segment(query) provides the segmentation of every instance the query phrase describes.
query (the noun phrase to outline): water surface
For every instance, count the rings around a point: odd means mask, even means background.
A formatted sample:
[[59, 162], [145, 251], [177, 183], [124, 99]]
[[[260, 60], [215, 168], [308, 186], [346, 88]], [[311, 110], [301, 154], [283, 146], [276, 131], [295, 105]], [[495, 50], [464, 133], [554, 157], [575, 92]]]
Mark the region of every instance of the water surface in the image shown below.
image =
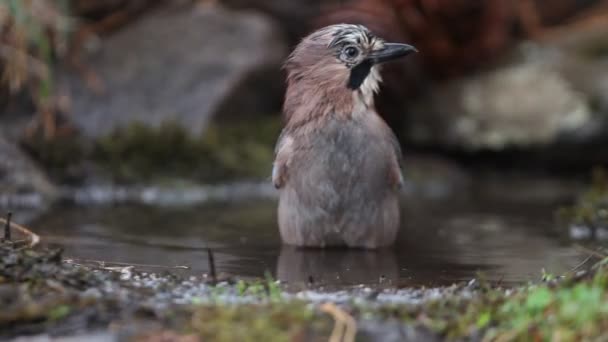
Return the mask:
[[238, 277], [258, 277], [270, 272], [278, 279], [300, 286], [329, 286], [338, 287], [346, 285], [426, 286], [447, 285], [469, 280], [480, 275], [491, 281], [508, 284], [540, 279], [542, 270], [557, 274], [571, 270], [587, 258], [586, 254], [559, 237], [553, 217], [558, 204], [554, 201], [539, 200], [521, 201], [518, 197], [477, 195], [473, 198], [469, 196], [450, 196], [438, 199], [405, 198], [403, 204], [403, 219], [400, 236], [394, 248], [378, 251], [336, 249], [322, 250], [304, 250], [281, 246], [275, 215], [277, 203], [271, 199], [224, 201], [196, 206], [168, 207], [131, 204], [59, 207], [40, 217], [32, 224], [47, 243], [61, 245], [65, 250], [64, 255], [77, 261], [97, 261], [164, 266], [187, 266], [188, 270], [153, 267], [138, 267], [144, 270], [168, 270], [179, 273], [200, 275], [209, 272], [207, 248], [212, 249], [218, 273]]

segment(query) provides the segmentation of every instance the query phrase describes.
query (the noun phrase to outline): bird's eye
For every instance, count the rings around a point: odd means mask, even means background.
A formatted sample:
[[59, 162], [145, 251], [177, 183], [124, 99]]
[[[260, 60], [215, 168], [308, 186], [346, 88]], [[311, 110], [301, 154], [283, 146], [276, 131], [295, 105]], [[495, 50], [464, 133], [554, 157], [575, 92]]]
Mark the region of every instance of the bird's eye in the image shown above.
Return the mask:
[[358, 56], [359, 55], [359, 51], [357, 48], [350, 46], [351, 47], [347, 47], [344, 51], [345, 56], [349, 58], [350, 59], [352, 59]]

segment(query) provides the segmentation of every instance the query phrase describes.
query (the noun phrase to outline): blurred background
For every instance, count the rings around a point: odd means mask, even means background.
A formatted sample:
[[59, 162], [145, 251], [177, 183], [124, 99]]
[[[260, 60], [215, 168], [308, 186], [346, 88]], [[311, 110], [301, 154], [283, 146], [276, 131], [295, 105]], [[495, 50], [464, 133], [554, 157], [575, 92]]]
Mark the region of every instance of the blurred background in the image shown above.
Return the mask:
[[[526, 260], [548, 263], [577, 254], [560, 238], [597, 238], [608, 224], [608, 197], [601, 167], [608, 164], [608, 1], [604, 0], [327, 0], [1, 0], [0, 7], [0, 208], [13, 211], [22, 221], [34, 223], [56, 237], [54, 241], [66, 243], [77, 234], [95, 237], [101, 254], [106, 243], [127, 243], [155, 245], [189, 248], [213, 243], [240, 248], [258, 239], [268, 246], [278, 245], [273, 201], [276, 195], [269, 183], [274, 144], [280, 131], [284, 77], [281, 66], [288, 53], [303, 36], [318, 27], [343, 22], [364, 24], [385, 39], [413, 44], [421, 53], [383, 68], [384, 83], [377, 99], [378, 110], [400, 139], [405, 154], [407, 182], [404, 209], [413, 218], [404, 231], [421, 233], [432, 226], [420, 239], [445, 242], [444, 254], [464, 256], [433, 259], [419, 268], [444, 270], [445, 260], [461, 265], [467, 276], [481, 259], [515, 276], [541, 267]], [[277, 253], [253, 249], [246, 259], [273, 269]], [[153, 235], [169, 221], [182, 228], [183, 236]], [[75, 254], [93, 250], [91, 241], [77, 240], [72, 247]], [[130, 251], [121, 258], [147, 259], [158, 251]], [[216, 201], [208, 216], [186, 209]], [[233, 252], [225, 252], [226, 268], [236, 264]], [[116, 205], [138, 207], [117, 216]], [[421, 254], [397, 256], [395, 265]], [[211, 235], [207, 223], [224, 233]], [[566, 212], [566, 224], [555, 223]], [[257, 207], [260, 197], [270, 203]], [[179, 255], [182, 261], [198, 257]], [[504, 240], [505, 233], [516, 240]], [[240, 221], [225, 223], [238, 216]]]

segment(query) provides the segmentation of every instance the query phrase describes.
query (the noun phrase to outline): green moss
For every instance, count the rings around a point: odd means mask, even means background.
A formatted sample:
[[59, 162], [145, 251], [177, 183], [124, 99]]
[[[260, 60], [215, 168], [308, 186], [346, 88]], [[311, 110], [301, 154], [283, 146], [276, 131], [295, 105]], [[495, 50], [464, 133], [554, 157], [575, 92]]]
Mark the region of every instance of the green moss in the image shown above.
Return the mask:
[[327, 332], [331, 326], [331, 318], [315, 314], [311, 307], [302, 302], [231, 306], [200, 306], [195, 309], [186, 331], [198, 335], [202, 340], [217, 341], [292, 341], [297, 340], [312, 332], [316, 332], [324, 336], [325, 340], [329, 334]]
[[564, 340], [600, 340], [608, 337], [608, 274], [603, 266], [582, 279], [566, 278], [558, 282], [544, 283], [525, 286], [510, 290], [495, 288], [485, 288], [474, 293], [472, 297], [460, 295], [452, 295], [418, 305], [407, 305], [394, 307], [390, 310], [380, 308], [377, 312], [371, 312], [372, 316], [380, 314], [383, 319], [391, 316], [399, 318], [407, 324], [424, 327], [447, 339], [457, 339], [477, 337], [485, 341], [503, 340], [507, 341], [523, 341], [534, 340], [541, 341]]
[[64, 318], [70, 314], [71, 310], [70, 306], [63, 304], [55, 307], [48, 312], [48, 318], [53, 321], [59, 320]]
[[171, 182], [174, 186], [179, 179], [198, 182], [212, 182], [242, 179], [261, 179], [269, 177], [272, 166], [274, 145], [280, 131], [280, 121], [278, 117], [260, 118], [253, 122], [234, 122], [223, 124], [212, 124], [200, 137], [192, 136], [180, 125], [170, 122], [154, 127], [139, 123], [134, 123], [127, 127], [97, 141], [87, 141], [77, 136], [60, 136], [50, 139], [35, 137], [29, 139], [22, 144], [34, 159], [49, 172], [53, 179], [61, 183], [76, 183], [90, 176], [91, 171], [101, 171], [101, 176], [123, 183]]
[[279, 119], [261, 119], [254, 123], [239, 122], [228, 125], [213, 125], [199, 138], [189, 136], [183, 128], [173, 123], [166, 123], [157, 128], [153, 128], [140, 124], [135, 124], [108, 137], [100, 140], [93, 158], [107, 169], [114, 178], [120, 181], [146, 181], [167, 178], [184, 178], [205, 181], [215, 181], [240, 178], [264, 178], [270, 173], [273, 156], [273, 146], [280, 129]]
[[599, 271], [592, 280], [553, 288], [546, 285], [534, 286], [520, 291], [506, 300], [494, 310], [494, 326], [485, 335], [491, 338], [512, 337], [517, 340], [523, 340], [532, 336], [539, 340], [585, 340], [608, 336], [604, 335], [608, 328], [608, 293], [606, 285], [608, 280], [605, 271]]
[[283, 298], [282, 294], [282, 290], [279, 284], [275, 281], [270, 273], [266, 272], [264, 280], [259, 280], [249, 281], [239, 280], [235, 285], [236, 293], [240, 296], [252, 296], [267, 299], [272, 302], [281, 302]]

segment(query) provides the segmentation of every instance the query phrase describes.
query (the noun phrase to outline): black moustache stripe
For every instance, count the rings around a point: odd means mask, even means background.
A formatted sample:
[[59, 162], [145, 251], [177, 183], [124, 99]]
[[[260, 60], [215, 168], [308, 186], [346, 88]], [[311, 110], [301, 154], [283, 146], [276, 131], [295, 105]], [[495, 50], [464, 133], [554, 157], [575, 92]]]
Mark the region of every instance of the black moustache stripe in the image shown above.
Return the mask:
[[359, 88], [371, 71], [372, 65], [371, 61], [365, 60], [351, 69], [351, 71], [347, 86], [350, 89], [355, 90]]

